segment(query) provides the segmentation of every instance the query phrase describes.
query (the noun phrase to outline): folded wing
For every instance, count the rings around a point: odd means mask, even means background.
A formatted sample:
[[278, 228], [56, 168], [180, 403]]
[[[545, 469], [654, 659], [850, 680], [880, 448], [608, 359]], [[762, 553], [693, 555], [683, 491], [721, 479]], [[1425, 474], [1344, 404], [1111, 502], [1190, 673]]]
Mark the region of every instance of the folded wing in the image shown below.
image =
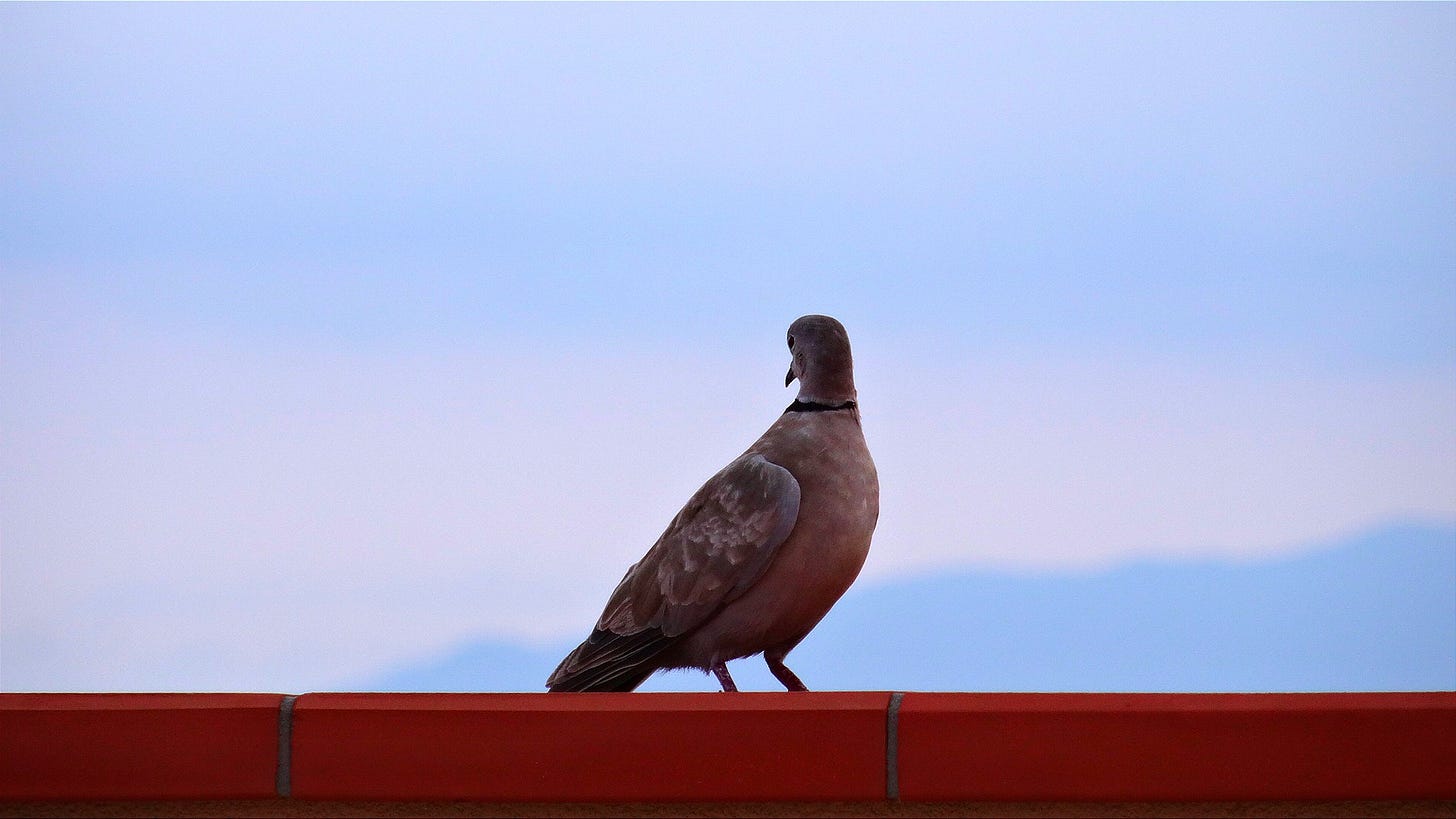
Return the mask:
[[800, 485], [787, 470], [755, 454], [745, 454], [716, 474], [692, 497], [645, 556], [627, 572], [612, 595], [591, 636], [563, 660], [546, 684], [552, 691], [631, 690], [660, 666], [654, 662], [675, 640], [709, 619], [720, 607], [744, 593], [762, 575], [793, 528], [799, 511]]

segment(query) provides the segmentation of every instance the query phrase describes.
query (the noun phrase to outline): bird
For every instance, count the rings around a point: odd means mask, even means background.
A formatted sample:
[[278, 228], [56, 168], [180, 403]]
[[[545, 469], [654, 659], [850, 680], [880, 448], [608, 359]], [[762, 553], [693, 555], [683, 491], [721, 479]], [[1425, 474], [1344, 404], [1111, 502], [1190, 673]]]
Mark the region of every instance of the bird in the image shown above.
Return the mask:
[[761, 653], [771, 673], [789, 692], [809, 689], [785, 663], [785, 656], [807, 636], [856, 579], [866, 559], [879, 513], [879, 479], [863, 434], [848, 334], [837, 318], [807, 314], [792, 322], [786, 335], [791, 361], [784, 385], [800, 382], [795, 400], [749, 448], [712, 477], [689, 499], [644, 556], [624, 573], [589, 636], [564, 658], [545, 683], [549, 692], [633, 691], [659, 669], [695, 668], [713, 674], [725, 693], [738, 691], [725, 663]]

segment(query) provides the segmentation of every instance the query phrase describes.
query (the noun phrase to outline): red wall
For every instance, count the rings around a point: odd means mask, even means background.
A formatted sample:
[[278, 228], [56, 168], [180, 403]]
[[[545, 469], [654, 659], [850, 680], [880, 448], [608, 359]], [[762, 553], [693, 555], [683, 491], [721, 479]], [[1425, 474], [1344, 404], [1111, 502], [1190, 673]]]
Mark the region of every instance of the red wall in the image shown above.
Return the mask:
[[171, 800], [254, 799], [591, 802], [760, 801], [973, 801], [1428, 800], [1456, 798], [1456, 693], [1196, 695], [906, 693], [652, 694], [307, 694], [296, 698], [273, 694], [0, 694], [0, 800]]

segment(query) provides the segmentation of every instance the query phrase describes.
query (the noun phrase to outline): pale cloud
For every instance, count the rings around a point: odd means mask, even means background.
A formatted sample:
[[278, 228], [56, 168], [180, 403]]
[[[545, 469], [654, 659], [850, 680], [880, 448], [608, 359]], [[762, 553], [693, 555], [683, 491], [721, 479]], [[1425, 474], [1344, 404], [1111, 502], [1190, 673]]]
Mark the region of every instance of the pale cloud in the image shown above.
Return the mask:
[[[920, 386], [913, 419], [893, 405], [867, 418], [887, 493], [875, 572], [893, 573], [911, 566], [991, 565], [1008, 568], [1099, 567], [1138, 557], [1261, 557], [1394, 517], [1452, 517], [1456, 504], [1456, 384], [1446, 377], [1375, 374], [1316, 375], [1252, 364], [1241, 370], [1232, 365], [1089, 359], [964, 361], [936, 374], [896, 368], [882, 392], [898, 396]], [[943, 401], [929, 398], [925, 383], [948, 389]]]

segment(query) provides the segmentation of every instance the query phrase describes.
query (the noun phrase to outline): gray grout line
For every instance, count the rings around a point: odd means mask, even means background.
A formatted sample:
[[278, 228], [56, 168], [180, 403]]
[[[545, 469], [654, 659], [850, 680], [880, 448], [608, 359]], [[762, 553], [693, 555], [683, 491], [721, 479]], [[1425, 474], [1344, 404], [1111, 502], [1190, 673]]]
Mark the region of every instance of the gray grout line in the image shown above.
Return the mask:
[[297, 695], [287, 695], [282, 698], [279, 711], [277, 765], [275, 787], [277, 796], [288, 799], [291, 795], [291, 760], [293, 717], [294, 706]]
[[886, 755], [886, 798], [891, 801], [899, 801], [898, 750], [898, 729], [899, 713], [904, 694], [903, 692], [893, 692], [890, 697], [887, 713]]

